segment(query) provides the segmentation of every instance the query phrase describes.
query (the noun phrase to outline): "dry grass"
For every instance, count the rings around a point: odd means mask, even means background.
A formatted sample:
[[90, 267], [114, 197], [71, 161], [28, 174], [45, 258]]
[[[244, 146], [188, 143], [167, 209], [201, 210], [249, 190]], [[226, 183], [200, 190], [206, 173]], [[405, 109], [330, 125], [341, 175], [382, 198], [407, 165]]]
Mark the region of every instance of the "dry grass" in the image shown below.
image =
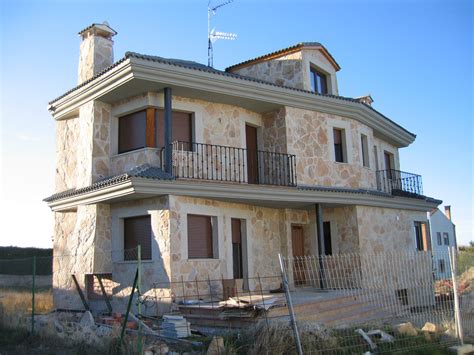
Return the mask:
[[[32, 304], [32, 295], [31, 290], [25, 289], [20, 289], [2, 288], [0, 291], [0, 325], [3, 324], [15, 327], [23, 325], [25, 316], [31, 316]], [[53, 300], [51, 288], [46, 290], [37, 290], [35, 293], [35, 314], [40, 314], [49, 312], [53, 310]]]

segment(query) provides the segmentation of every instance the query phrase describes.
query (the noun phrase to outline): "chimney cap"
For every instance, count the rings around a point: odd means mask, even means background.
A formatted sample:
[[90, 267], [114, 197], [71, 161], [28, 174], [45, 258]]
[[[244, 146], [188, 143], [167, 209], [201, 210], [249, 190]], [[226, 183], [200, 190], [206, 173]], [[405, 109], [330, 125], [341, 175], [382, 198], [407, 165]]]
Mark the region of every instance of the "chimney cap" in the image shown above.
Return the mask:
[[358, 100], [358, 101], [368, 105], [371, 106], [374, 101], [370, 94], [367, 95], [358, 97], [355, 98]]
[[91, 25], [78, 32], [78, 35], [83, 36], [89, 33], [95, 34], [103, 37], [110, 38], [116, 35], [117, 33], [115, 30], [110, 27], [107, 21], [104, 21], [102, 24], [98, 23], [94, 23]]

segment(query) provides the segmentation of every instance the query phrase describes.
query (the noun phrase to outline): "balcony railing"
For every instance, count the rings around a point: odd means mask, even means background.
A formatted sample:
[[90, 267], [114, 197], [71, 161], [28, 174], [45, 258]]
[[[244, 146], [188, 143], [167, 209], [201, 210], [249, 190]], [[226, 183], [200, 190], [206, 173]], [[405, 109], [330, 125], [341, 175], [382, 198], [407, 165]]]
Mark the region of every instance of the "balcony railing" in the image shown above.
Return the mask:
[[243, 148], [190, 142], [174, 141], [172, 145], [173, 151], [172, 157], [173, 171], [174, 176], [178, 178], [198, 179], [229, 182], [286, 186], [296, 186], [296, 159], [294, 155], [263, 151], [254, 151]]
[[423, 195], [422, 179], [420, 175], [404, 172], [396, 170], [380, 170], [376, 172], [377, 180], [377, 186], [378, 190], [394, 195], [399, 196], [404, 196]]

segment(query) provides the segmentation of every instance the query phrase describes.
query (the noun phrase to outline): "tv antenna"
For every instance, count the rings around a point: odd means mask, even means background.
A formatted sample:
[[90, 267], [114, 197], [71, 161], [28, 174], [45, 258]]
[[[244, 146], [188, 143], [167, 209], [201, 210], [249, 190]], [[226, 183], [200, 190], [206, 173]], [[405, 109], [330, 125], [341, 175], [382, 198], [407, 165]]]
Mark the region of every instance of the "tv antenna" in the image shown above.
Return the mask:
[[216, 32], [214, 27], [211, 31], [211, 20], [212, 16], [216, 14], [216, 10], [219, 8], [229, 4], [235, 0], [228, 0], [220, 4], [215, 6], [211, 6], [211, 0], [209, 0], [208, 5], [208, 66], [213, 68], [213, 43], [220, 39], [227, 40], [234, 40], [238, 37], [235, 33], [221, 32]]

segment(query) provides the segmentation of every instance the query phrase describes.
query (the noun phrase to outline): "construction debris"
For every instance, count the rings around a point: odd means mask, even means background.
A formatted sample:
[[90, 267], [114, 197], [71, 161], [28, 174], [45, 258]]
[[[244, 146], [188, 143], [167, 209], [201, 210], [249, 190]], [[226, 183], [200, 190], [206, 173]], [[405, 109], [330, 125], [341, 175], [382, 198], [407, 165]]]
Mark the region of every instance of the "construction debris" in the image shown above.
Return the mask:
[[223, 337], [219, 336], [214, 336], [209, 346], [207, 351], [207, 355], [221, 355], [226, 354], [226, 350]]
[[377, 346], [376, 345], [365, 332], [361, 329], [357, 329], [355, 332], [361, 335], [368, 344], [372, 350], [375, 350]]
[[163, 315], [163, 321], [160, 328], [160, 335], [167, 337], [174, 338], [185, 338], [191, 335], [190, 327], [190, 323], [186, 321], [186, 319], [181, 315]]
[[397, 333], [401, 335], [412, 336], [416, 336], [419, 334], [418, 333], [415, 327], [409, 322], [405, 323], [402, 323], [395, 326], [395, 328], [394, 328]]
[[382, 342], [394, 342], [395, 338], [387, 333], [381, 330], [377, 329], [378, 330], [372, 330], [367, 332], [367, 335], [371, 336], [369, 337], [374, 337]]

